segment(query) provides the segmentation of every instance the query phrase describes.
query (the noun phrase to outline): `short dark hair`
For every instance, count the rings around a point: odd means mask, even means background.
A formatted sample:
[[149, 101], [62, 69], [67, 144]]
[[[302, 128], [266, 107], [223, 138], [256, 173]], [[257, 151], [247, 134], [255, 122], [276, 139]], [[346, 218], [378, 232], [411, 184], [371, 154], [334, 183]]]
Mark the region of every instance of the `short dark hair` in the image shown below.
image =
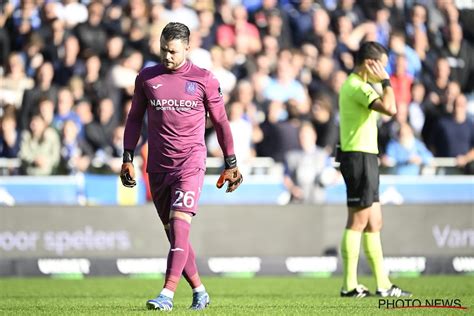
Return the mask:
[[369, 59], [380, 60], [381, 58], [384, 54], [388, 56], [388, 52], [386, 48], [382, 45], [381, 44], [376, 42], [370, 41], [371, 42], [366, 42], [362, 44], [359, 50], [356, 55], [356, 65], [361, 65], [367, 59]]
[[176, 40], [181, 40], [187, 44], [189, 43], [190, 31], [188, 27], [185, 24], [177, 22], [171, 22], [166, 25], [161, 34], [161, 37], [165, 39], [167, 41]]

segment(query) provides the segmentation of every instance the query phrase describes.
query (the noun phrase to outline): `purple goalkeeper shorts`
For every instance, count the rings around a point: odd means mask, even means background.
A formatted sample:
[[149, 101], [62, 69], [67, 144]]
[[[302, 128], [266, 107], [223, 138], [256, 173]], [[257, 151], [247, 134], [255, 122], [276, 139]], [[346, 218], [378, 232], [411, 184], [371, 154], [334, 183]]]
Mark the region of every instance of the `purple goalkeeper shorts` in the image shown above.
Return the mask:
[[197, 213], [198, 207], [198, 202], [202, 188], [205, 170], [197, 168], [187, 169], [164, 173], [149, 173], [150, 188], [154, 204], [157, 210], [159, 216], [164, 225], [169, 224], [169, 219], [170, 211], [179, 211], [189, 213], [193, 216]]

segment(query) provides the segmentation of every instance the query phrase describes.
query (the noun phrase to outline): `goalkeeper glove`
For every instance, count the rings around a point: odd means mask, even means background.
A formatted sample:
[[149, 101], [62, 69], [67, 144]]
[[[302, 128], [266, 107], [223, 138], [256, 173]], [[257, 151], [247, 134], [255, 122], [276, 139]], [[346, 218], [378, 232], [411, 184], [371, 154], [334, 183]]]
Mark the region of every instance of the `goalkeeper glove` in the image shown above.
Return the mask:
[[226, 192], [233, 192], [239, 187], [243, 180], [243, 177], [238, 169], [235, 155], [231, 155], [233, 156], [225, 157], [225, 168], [222, 172], [216, 184], [217, 188], [221, 189], [225, 182], [229, 182], [227, 187]]
[[120, 177], [122, 184], [126, 187], [133, 188], [136, 184], [135, 177], [135, 173], [133, 163], [133, 151], [129, 150], [125, 150], [123, 156], [123, 163], [121, 169]]

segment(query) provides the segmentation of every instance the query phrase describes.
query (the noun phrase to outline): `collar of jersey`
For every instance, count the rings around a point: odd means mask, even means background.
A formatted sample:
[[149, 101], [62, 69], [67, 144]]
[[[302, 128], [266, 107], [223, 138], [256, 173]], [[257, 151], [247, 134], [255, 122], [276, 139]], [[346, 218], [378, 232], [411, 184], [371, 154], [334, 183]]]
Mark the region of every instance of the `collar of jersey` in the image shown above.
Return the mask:
[[168, 70], [169, 73], [177, 74], [178, 73], [183, 73], [188, 71], [191, 65], [191, 63], [187, 60], [181, 67], [175, 70]]

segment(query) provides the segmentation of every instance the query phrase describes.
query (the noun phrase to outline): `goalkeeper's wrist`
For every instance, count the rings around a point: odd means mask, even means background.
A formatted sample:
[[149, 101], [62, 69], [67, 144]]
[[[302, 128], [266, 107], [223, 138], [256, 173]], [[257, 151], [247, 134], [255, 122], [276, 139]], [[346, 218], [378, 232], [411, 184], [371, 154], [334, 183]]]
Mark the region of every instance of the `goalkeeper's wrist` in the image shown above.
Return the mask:
[[237, 162], [236, 157], [235, 155], [232, 155], [224, 157], [225, 169], [231, 169], [237, 167]]
[[134, 155], [134, 151], [132, 150], [125, 149], [123, 155], [123, 163], [132, 163], [133, 161]]

